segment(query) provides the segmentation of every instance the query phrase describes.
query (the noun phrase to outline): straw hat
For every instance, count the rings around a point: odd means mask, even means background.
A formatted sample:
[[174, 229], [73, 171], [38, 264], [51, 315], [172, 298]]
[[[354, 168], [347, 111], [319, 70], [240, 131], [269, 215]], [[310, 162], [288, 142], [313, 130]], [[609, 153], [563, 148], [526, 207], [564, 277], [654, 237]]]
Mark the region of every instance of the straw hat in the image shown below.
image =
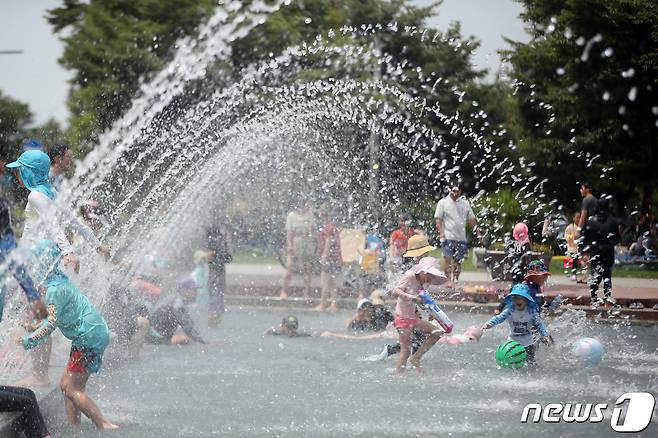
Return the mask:
[[376, 289], [371, 293], [370, 298], [370, 300], [373, 305], [384, 305], [385, 303], [383, 296], [383, 290], [381, 289]]
[[408, 239], [407, 250], [404, 254], [404, 257], [418, 257], [425, 254], [430, 252], [436, 249], [435, 247], [430, 245], [426, 236], [421, 234], [416, 235], [412, 236]]

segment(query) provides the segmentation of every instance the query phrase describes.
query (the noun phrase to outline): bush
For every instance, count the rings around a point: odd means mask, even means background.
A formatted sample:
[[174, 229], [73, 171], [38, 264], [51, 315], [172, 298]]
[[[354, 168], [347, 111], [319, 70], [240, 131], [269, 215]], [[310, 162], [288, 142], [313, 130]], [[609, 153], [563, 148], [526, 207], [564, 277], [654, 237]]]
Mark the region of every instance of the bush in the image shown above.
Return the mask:
[[549, 206], [534, 197], [532, 193], [529, 194], [515, 191], [508, 187], [503, 187], [492, 193], [480, 196], [472, 200], [472, 207], [478, 219], [478, 223], [485, 237], [484, 242], [486, 247], [502, 248], [505, 238], [511, 236], [514, 225], [519, 222], [525, 222], [529, 229], [530, 237], [532, 242], [541, 242], [541, 230], [544, 219], [550, 210]]

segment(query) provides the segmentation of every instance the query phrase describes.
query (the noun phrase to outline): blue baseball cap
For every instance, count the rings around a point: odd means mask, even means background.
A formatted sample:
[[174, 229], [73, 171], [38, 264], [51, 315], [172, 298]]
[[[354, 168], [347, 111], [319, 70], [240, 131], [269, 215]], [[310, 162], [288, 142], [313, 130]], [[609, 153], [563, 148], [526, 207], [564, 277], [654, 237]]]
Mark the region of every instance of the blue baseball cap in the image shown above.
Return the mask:
[[29, 139], [25, 141], [24, 141], [22, 145], [22, 149], [23, 151], [34, 150], [43, 150], [44, 146], [43, 145], [39, 140], [35, 139]]

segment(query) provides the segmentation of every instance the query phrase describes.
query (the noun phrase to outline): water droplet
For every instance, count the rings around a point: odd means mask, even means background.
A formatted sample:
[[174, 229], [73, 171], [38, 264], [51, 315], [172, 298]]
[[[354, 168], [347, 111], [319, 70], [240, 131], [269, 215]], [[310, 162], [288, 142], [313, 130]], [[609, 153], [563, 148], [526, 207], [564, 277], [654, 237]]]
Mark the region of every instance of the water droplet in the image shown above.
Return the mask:
[[556, 69], [556, 73], [560, 76], [564, 75], [566, 72], [564, 68], [563, 67], [559, 67]]
[[614, 53], [614, 49], [610, 47], [607, 47], [602, 54], [602, 56], [608, 57], [608, 58], [612, 56]]
[[312, 21], [313, 20], [309, 17], [307, 17], [304, 21], [305, 24], [310, 24]]
[[602, 96], [602, 98], [604, 101], [608, 101], [610, 98], [610, 93], [607, 91], [605, 91]]
[[627, 94], [628, 99], [632, 102], [634, 102], [637, 96], [637, 87], [632, 87], [629, 91], [628, 96]]
[[635, 71], [632, 67], [627, 70], [623, 72], [622, 73], [622, 77], [625, 78], [631, 78], [635, 75]]

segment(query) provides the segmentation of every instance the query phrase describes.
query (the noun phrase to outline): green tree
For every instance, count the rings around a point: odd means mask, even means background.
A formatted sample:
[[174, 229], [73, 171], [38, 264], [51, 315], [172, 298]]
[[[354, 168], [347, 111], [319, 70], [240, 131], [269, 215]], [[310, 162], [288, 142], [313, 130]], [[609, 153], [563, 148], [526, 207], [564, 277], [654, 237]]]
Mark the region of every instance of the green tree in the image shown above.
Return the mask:
[[513, 67], [511, 75], [515, 78], [524, 132], [519, 148], [523, 155], [536, 163], [535, 171], [542, 178], [548, 178], [547, 190], [558, 199], [567, 202], [577, 196], [577, 181], [591, 180], [599, 192], [613, 194], [624, 204], [639, 193], [646, 200], [650, 200], [658, 182], [658, 144], [658, 2], [642, 0], [521, 0], [526, 9], [522, 16], [532, 36], [530, 43], [512, 42], [514, 48], [506, 53]]
[[0, 90], [0, 160], [5, 160], [14, 159], [20, 149], [21, 142], [25, 139], [28, 128], [32, 122], [33, 116], [29, 109], [28, 105], [5, 95]]
[[140, 78], [148, 79], [150, 74], [159, 70], [170, 56], [175, 42], [178, 38], [192, 34], [202, 20], [210, 14], [216, 2], [212, 0], [92, 0], [88, 2], [77, 0], [64, 0], [63, 5], [50, 11], [48, 17], [56, 32], [62, 32], [65, 50], [60, 62], [68, 69], [74, 71], [68, 103], [71, 113], [69, 139], [74, 147], [83, 153], [87, 152], [99, 134], [109, 127], [129, 106], [138, 89]]

